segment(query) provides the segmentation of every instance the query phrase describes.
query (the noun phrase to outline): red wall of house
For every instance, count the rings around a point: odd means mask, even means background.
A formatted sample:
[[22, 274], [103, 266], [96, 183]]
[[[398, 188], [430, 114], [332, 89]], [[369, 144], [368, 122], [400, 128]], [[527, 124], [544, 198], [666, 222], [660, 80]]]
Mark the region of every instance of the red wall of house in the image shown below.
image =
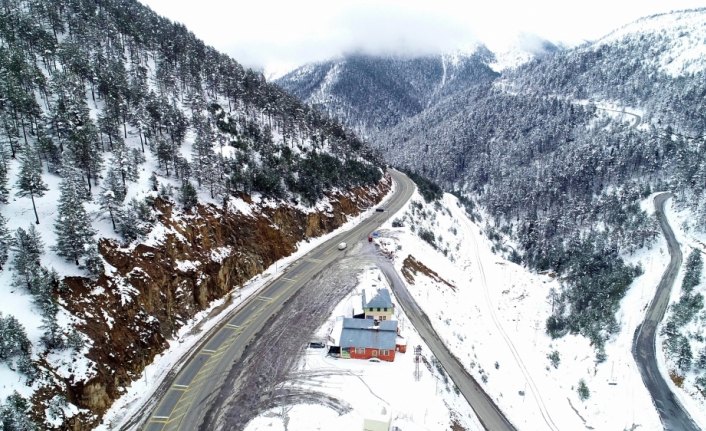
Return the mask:
[[[374, 357], [372, 353], [374, 349], [366, 348], [364, 354], [360, 354], [356, 353], [356, 349], [353, 347], [349, 347], [350, 357], [353, 359], [364, 359], [366, 360]], [[381, 360], [389, 361], [390, 362], [394, 361], [395, 355], [395, 349], [389, 349], [389, 354], [384, 356], [382, 355], [381, 350], [378, 350], [378, 354], [379, 355], [375, 356]]]

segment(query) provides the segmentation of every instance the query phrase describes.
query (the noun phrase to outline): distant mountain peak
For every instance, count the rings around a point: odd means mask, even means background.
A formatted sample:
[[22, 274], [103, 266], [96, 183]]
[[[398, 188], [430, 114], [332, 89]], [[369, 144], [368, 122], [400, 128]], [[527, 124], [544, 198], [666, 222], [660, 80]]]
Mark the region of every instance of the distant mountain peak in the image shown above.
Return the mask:
[[593, 48], [620, 41], [633, 44], [643, 43], [648, 39], [651, 46], [652, 56], [652, 63], [657, 66], [665, 73], [674, 77], [697, 73], [706, 69], [706, 8], [699, 8], [655, 15], [642, 18], [617, 29], [594, 43]]
[[495, 71], [500, 72], [509, 69], [515, 68], [537, 57], [549, 55], [564, 48], [533, 33], [520, 32], [510, 42], [502, 45], [491, 47], [495, 56], [495, 60], [490, 65]]

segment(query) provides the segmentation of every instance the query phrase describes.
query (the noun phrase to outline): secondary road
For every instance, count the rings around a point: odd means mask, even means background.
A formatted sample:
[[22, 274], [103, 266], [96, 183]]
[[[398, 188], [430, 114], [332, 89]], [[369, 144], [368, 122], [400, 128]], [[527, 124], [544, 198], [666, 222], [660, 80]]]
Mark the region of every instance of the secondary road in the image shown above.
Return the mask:
[[663, 193], [656, 196], [654, 200], [657, 217], [667, 242], [670, 255], [670, 261], [661, 279], [643, 322], [637, 329], [633, 341], [632, 353], [640, 371], [643, 381], [650, 393], [659, 414], [664, 429], [670, 431], [698, 431], [699, 427], [694, 422], [671, 390], [659, 370], [656, 357], [656, 333], [658, 325], [662, 320], [668, 305], [671, 290], [682, 262], [682, 254], [678, 243], [664, 213], [665, 201], [671, 197], [671, 193]]
[[159, 392], [160, 398], [142, 421], [141, 428], [148, 431], [179, 430], [195, 430], [200, 428], [206, 411], [211, 409], [226, 377], [257, 333], [267, 325], [269, 319], [300, 289], [313, 277], [323, 271], [344, 253], [336, 248], [341, 242], [354, 243], [364, 240], [369, 234], [387, 220], [389, 214], [397, 211], [408, 201], [414, 190], [414, 183], [401, 173], [393, 170], [391, 174], [396, 186], [395, 193], [385, 205], [385, 212], [376, 212], [349, 231], [341, 233], [317, 247], [301, 259], [292, 264], [284, 274], [247, 300], [207, 335], [204, 340], [193, 352], [173, 379], [165, 383], [166, 388]]
[[431, 350], [446, 372], [471, 406], [482, 425], [488, 430], [497, 431], [512, 431], [517, 430], [503, 414], [495, 403], [468, 372], [442, 341], [434, 329], [428, 317], [412, 297], [389, 260], [379, 255], [378, 264], [388, 280], [396, 297], [408, 318], [426, 344]]

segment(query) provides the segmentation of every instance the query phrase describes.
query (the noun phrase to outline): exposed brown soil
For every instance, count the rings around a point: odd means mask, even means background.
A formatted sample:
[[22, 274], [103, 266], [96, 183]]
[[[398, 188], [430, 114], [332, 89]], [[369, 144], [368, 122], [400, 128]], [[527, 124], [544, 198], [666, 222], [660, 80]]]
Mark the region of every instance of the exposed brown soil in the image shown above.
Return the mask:
[[677, 387], [682, 388], [685, 377], [679, 374], [674, 370], [670, 370], [669, 372], [669, 376], [670, 378]]
[[452, 420], [451, 427], [450, 426], [451, 431], [466, 431], [466, 429], [459, 423], [457, 419], [453, 418]]
[[436, 282], [445, 285], [455, 291], [456, 291], [456, 286], [441, 278], [437, 273], [426, 266], [411, 255], [408, 255], [403, 262], [402, 273], [406, 281], [410, 284], [415, 284], [415, 276], [420, 272], [424, 274]]
[[[294, 252], [299, 241], [324, 234], [340, 226], [351, 216], [380, 201], [390, 188], [390, 178], [386, 178], [374, 188], [358, 188], [347, 194], [338, 193], [330, 196], [331, 208], [325, 211], [306, 213], [290, 206], [264, 207], [248, 216], [235, 212], [226, 212], [213, 205], [198, 205], [187, 215], [176, 210], [171, 203], [157, 199], [153, 207], [159, 214], [158, 221], [167, 233], [158, 245], [139, 244], [131, 248], [124, 248], [113, 240], [102, 239], [99, 244], [100, 253], [114, 270], [110, 276], [103, 275], [95, 281], [79, 277], [68, 277], [64, 280], [68, 289], [58, 293], [60, 302], [84, 323], [77, 327], [94, 342], [87, 356], [96, 364], [97, 374], [87, 382], [75, 382], [71, 378], [58, 382], [57, 386], [39, 391], [33, 400], [36, 416], [43, 416], [43, 402], [57, 393], [63, 393], [69, 401], [90, 412], [73, 418], [65, 424], [63, 429], [80, 430], [93, 428], [124, 387], [139, 377], [145, 366], [168, 347], [171, 338], [182, 325], [215, 300], [223, 297], [280, 259]], [[219, 262], [213, 258], [212, 251], [220, 247], [230, 247], [231, 252]], [[187, 260], [191, 265], [177, 265]]]

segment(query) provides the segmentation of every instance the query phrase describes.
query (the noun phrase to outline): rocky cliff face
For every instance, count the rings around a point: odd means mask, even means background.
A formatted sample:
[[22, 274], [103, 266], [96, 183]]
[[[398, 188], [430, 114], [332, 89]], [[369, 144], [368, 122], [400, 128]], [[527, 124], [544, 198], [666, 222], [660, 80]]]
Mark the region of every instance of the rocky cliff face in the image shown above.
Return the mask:
[[116, 398], [121, 395], [121, 389], [140, 376], [144, 367], [169, 346], [169, 340], [182, 325], [213, 301], [225, 296], [278, 260], [294, 252], [298, 241], [324, 234], [342, 225], [348, 217], [360, 213], [362, 209], [380, 201], [390, 188], [390, 180], [387, 176], [375, 187], [328, 195], [330, 204], [326, 210], [306, 212], [291, 206], [262, 207], [247, 215], [210, 205], [199, 205], [189, 214], [180, 213], [171, 203], [158, 199], [153, 204], [159, 215], [156, 227], [167, 233], [154, 245], [140, 244], [125, 249], [112, 240], [101, 240], [100, 251], [108, 265], [110, 275], [105, 275], [94, 281], [83, 278], [66, 278], [65, 283], [68, 288], [58, 294], [63, 305], [83, 322], [77, 327], [94, 342], [87, 357], [95, 362], [96, 374], [88, 381], [74, 381], [72, 376], [58, 384], [54, 391], [44, 391], [35, 398], [35, 409], [43, 409], [42, 404], [57, 392], [63, 392], [68, 400], [89, 412], [72, 418], [64, 427], [75, 430], [92, 428]]

